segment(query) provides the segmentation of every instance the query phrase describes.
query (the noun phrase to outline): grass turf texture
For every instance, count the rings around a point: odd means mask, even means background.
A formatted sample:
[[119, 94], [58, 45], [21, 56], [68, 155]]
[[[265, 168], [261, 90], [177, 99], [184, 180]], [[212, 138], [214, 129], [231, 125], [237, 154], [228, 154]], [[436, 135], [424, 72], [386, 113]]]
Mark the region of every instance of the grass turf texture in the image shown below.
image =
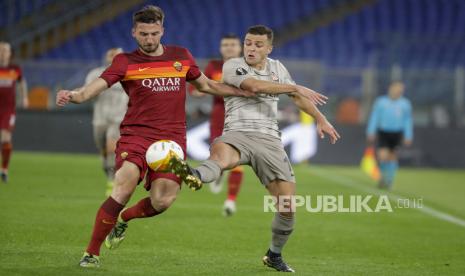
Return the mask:
[[[130, 223], [126, 239], [116, 251], [102, 249], [101, 268], [94, 270], [80, 268], [77, 264], [90, 237], [96, 211], [104, 199], [105, 181], [98, 156], [89, 155], [69, 155], [30, 153], [15, 153], [12, 160], [9, 184], [0, 184], [0, 275], [154, 275], [275, 275], [274, 271], [262, 265], [261, 258], [268, 248], [272, 213], [263, 213], [263, 196], [266, 192], [248, 167], [245, 171], [245, 179], [238, 200], [238, 213], [230, 218], [221, 217], [221, 208], [226, 194], [212, 195], [207, 186], [197, 192], [192, 192], [184, 186], [176, 202], [166, 213], [156, 218], [135, 220]], [[414, 209], [396, 209], [391, 213], [308, 213], [299, 208], [295, 230], [284, 252], [285, 259], [301, 275], [465, 275], [465, 228], [433, 217]], [[465, 219], [465, 171], [405, 169], [400, 171], [393, 193], [410, 198], [422, 198], [425, 205]], [[295, 166], [299, 195], [365, 195], [359, 188], [370, 188], [374, 186], [356, 167]], [[130, 204], [147, 195], [142, 186], [138, 188]], [[357, 183], [354, 187], [342, 185], [339, 181]]]

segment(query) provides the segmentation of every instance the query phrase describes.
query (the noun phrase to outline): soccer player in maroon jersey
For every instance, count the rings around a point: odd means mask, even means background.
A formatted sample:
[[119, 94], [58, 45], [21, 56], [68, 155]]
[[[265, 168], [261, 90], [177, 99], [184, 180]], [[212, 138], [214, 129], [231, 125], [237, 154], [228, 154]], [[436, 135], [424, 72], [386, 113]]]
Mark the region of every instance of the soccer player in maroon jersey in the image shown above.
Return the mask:
[[[103, 203], [97, 213], [91, 240], [79, 264], [83, 267], [98, 267], [100, 263], [99, 258], [101, 245], [106, 240], [105, 245], [111, 249], [116, 248], [123, 239], [127, 224], [131, 219], [151, 217], [161, 214], [173, 203], [180, 188], [181, 179], [172, 173], [162, 173], [149, 170], [145, 159], [146, 149], [155, 141], [166, 139], [176, 141], [185, 151], [186, 143], [186, 120], [185, 115], [186, 81], [190, 82], [201, 92], [224, 96], [233, 95], [247, 95], [247, 92], [208, 79], [200, 71], [194, 59], [188, 50], [182, 47], [162, 45], [160, 41], [164, 30], [163, 25], [164, 13], [159, 7], [148, 6], [134, 14], [132, 34], [139, 46], [136, 51], [117, 55], [110, 66], [103, 72], [101, 76], [83, 87], [72, 91], [62, 90], [58, 92], [56, 102], [59, 107], [70, 103], [81, 103], [95, 97], [119, 80], [129, 97], [128, 109], [120, 127], [121, 137], [117, 143], [114, 187], [110, 197]], [[141, 200], [135, 205], [122, 211], [138, 184], [146, 177], [145, 187], [151, 195]], [[192, 188], [198, 189], [202, 183], [185, 183]]]
[[[229, 34], [222, 37], [220, 43], [220, 51], [222, 59], [216, 59], [209, 61], [205, 69], [205, 75], [209, 78], [216, 81], [221, 81], [222, 77], [222, 68], [224, 62], [232, 58], [240, 57], [242, 50], [240, 38], [234, 34]], [[225, 216], [229, 216], [235, 213], [236, 209], [235, 201], [240, 189], [240, 187], [243, 177], [243, 167], [238, 166], [231, 170], [228, 179], [228, 195], [223, 207], [223, 213]], [[225, 109], [224, 102], [224, 98], [219, 96], [214, 96], [213, 101], [212, 110], [210, 116], [210, 145], [218, 137], [222, 135], [224, 124]], [[209, 185], [212, 193], [220, 193], [222, 186], [222, 177]], [[194, 95], [197, 95], [194, 90]], [[200, 93], [202, 95], [206, 94]]]
[[22, 98], [22, 107], [28, 108], [27, 88], [25, 79], [23, 77], [22, 72], [19, 66], [10, 63], [11, 57], [11, 47], [9, 43], [5, 42], [0, 42], [0, 137], [2, 161], [0, 174], [2, 182], [6, 183], [8, 179], [8, 168], [12, 150], [12, 132], [15, 126], [16, 106], [16, 92], [17, 84], [19, 84], [18, 88]]

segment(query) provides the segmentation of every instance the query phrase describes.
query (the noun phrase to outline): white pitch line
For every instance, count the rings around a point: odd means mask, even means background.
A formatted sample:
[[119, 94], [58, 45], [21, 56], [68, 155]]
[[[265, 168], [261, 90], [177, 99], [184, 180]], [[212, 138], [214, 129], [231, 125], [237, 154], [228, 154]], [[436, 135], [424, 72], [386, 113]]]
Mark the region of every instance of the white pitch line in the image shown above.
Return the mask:
[[[382, 195], [387, 195], [391, 200], [396, 201], [402, 200], [411, 202], [410, 199], [397, 195], [391, 192], [383, 191], [373, 188], [358, 184], [357, 182], [354, 182], [352, 178], [342, 177], [331, 172], [325, 170], [320, 168], [313, 167], [311, 170], [314, 174], [320, 177], [331, 181], [337, 184], [358, 190], [369, 194]], [[455, 224], [459, 226], [465, 227], [465, 220], [427, 206], [424, 205], [420, 208], [412, 208], [424, 213], [441, 220], [449, 222]]]

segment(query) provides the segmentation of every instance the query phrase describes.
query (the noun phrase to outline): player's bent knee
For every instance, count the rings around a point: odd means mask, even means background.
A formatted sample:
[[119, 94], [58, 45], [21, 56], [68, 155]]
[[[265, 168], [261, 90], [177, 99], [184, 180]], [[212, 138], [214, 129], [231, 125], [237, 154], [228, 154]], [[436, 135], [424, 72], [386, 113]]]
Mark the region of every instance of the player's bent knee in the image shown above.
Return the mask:
[[174, 202], [176, 200], [176, 196], [175, 195], [172, 195], [168, 196], [162, 196], [154, 198], [152, 198], [151, 203], [153, 208], [156, 210], [160, 212], [162, 212], [169, 208]]

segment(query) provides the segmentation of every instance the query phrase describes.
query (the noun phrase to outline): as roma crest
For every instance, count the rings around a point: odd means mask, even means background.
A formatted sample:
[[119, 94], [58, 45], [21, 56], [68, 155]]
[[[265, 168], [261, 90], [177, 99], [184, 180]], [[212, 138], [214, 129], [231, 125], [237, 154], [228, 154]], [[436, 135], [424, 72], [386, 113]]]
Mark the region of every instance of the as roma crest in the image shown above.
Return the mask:
[[178, 61], [177, 61], [173, 63], [173, 67], [179, 72], [182, 71], [183, 66], [182, 63], [181, 63]]

